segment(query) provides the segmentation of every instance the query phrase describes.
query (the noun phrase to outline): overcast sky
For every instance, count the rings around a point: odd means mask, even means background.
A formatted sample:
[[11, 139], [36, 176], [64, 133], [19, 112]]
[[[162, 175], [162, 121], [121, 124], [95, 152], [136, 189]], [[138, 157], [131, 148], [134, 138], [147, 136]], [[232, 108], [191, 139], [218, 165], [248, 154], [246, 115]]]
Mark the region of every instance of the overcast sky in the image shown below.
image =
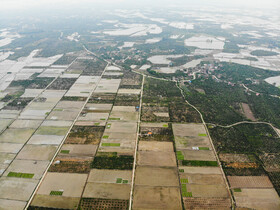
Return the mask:
[[8, 9], [19, 10], [29, 9], [35, 7], [43, 7], [48, 6], [53, 7], [57, 6], [58, 7], [63, 5], [66, 7], [71, 7], [73, 6], [98, 4], [106, 7], [108, 5], [114, 5], [119, 7], [129, 5], [137, 5], [146, 7], [152, 4], [155, 5], [169, 5], [173, 4], [179, 6], [182, 4], [200, 4], [202, 5], [217, 4], [221, 6], [226, 5], [224, 6], [244, 7], [244, 6], [248, 7], [269, 8], [273, 8], [277, 7], [280, 8], [280, 0], [0, 0], [0, 10]]

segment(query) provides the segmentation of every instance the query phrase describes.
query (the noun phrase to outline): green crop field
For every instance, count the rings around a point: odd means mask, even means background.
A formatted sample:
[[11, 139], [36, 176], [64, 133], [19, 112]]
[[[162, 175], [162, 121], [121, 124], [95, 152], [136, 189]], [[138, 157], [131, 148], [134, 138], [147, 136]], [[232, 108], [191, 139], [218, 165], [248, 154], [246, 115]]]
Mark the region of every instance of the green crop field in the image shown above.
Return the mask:
[[120, 118], [109, 118], [109, 120], [120, 120]]
[[184, 156], [181, 151], [176, 151], [176, 155], [178, 160], [184, 160]]
[[110, 146], [119, 147], [120, 145], [120, 143], [102, 143], [102, 146]]
[[71, 153], [70, 152], [70, 150], [61, 150], [60, 153], [67, 154]]
[[186, 179], [182, 178], [181, 181], [182, 184], [184, 184], [188, 183], [188, 179]]
[[116, 183], [122, 183], [122, 178], [117, 178], [116, 181]]
[[50, 195], [61, 196], [62, 196], [63, 192], [64, 191], [52, 191], [51, 190]]
[[187, 189], [186, 184], [182, 184], [181, 186], [182, 194], [183, 197], [192, 197], [192, 192], [187, 192]]
[[199, 150], [209, 150], [209, 147], [199, 147]]
[[6, 176], [10, 177], [25, 178], [33, 178], [34, 174], [25, 173], [9, 172], [10, 173]]

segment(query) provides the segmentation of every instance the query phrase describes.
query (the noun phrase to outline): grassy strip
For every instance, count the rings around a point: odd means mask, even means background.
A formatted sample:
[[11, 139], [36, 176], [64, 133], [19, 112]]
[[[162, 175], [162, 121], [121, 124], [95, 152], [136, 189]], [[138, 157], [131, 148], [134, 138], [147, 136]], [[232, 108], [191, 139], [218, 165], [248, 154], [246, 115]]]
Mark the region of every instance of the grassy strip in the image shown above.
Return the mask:
[[235, 187], [234, 192], [242, 192], [241, 188], [236, 188]]
[[63, 192], [64, 191], [52, 191], [51, 190], [50, 195], [61, 196], [62, 196]]
[[182, 165], [187, 166], [209, 166], [213, 167], [218, 166], [218, 165], [217, 161], [208, 161], [192, 160], [183, 160], [182, 163]]
[[70, 150], [61, 150], [60, 153], [67, 154], [71, 153], [70, 152]]
[[120, 118], [109, 118], [109, 120], [120, 120]]
[[209, 150], [209, 147], [199, 147], [199, 150]]
[[206, 137], [208, 135], [206, 134], [198, 134], [198, 136], [202, 137]]
[[120, 145], [120, 143], [102, 143], [102, 146], [112, 146], [119, 147]]
[[34, 174], [25, 173], [9, 172], [10, 173], [6, 176], [10, 177], [25, 178], [33, 178]]

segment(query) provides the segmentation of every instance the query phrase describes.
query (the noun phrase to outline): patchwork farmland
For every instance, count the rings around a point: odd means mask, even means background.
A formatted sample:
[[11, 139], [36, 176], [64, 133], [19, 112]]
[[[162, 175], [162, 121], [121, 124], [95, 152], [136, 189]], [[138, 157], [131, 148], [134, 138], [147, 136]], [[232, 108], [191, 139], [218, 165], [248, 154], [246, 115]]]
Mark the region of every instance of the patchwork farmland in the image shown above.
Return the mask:
[[[198, 112], [186, 103], [180, 91], [174, 82], [158, 80], [132, 72], [104, 62], [87, 53], [83, 52], [78, 54], [66, 65], [54, 65], [59, 71], [51, 72], [52, 65], [40, 74], [47, 78], [53, 78], [47, 84], [31, 86], [17, 100], [21, 101], [19, 109], [9, 102], [0, 112], [2, 119], [1, 123], [0, 148], [1, 174], [0, 203], [4, 208], [27, 209], [231, 209], [232, 205], [254, 208], [260, 205], [264, 208], [278, 208], [279, 198], [268, 176], [264, 174], [245, 176], [232, 173], [226, 166], [238, 162], [241, 166], [244, 162], [254, 167], [259, 165], [246, 155], [221, 153], [214, 132], [210, 129], [214, 139], [213, 144], [207, 128], [200, 118]], [[269, 161], [273, 157], [261, 156], [268, 168], [272, 166]]]

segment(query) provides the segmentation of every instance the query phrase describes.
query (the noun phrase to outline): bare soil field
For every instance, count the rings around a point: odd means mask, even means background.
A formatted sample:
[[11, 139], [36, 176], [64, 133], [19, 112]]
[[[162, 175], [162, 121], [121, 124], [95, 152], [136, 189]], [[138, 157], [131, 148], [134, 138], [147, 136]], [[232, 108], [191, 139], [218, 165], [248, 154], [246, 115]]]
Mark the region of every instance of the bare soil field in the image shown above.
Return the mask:
[[32, 210], [52, 208], [57, 209], [61, 208], [62, 209], [75, 209], [78, 207], [80, 200], [80, 198], [78, 197], [71, 197], [61, 196], [57, 196], [42, 194], [36, 194], [31, 203], [31, 207], [28, 207]]
[[113, 104], [99, 104], [91, 103], [87, 103], [83, 111], [90, 112], [110, 112], [112, 108]]
[[105, 132], [108, 133], [106, 132], [113, 133], [136, 133], [137, 125], [137, 123], [131, 122], [110, 122], [110, 128], [106, 128]]
[[128, 184], [122, 184], [102, 183], [96, 183], [88, 182], [86, 185], [82, 198], [96, 198], [111, 199], [115, 199], [128, 200], [130, 195], [130, 190], [131, 186]]
[[186, 171], [185, 174], [183, 174], [180, 175], [180, 178], [187, 179], [189, 184], [196, 184], [213, 185], [225, 185], [225, 183], [222, 175], [210, 174], [186, 174], [189, 171]]
[[14, 153], [14, 154], [18, 153], [21, 148], [22, 148], [24, 144], [20, 144], [4, 143], [0, 143], [0, 152], [3, 153]]
[[99, 113], [89, 112], [82, 112], [78, 119], [80, 121], [96, 121], [98, 122], [107, 121], [108, 117], [109, 117], [109, 113], [105, 113], [97, 112]]
[[133, 122], [137, 122], [138, 118], [138, 114], [137, 112], [133, 112], [119, 111], [112, 111], [109, 118], [109, 121], [122, 121]]
[[227, 178], [232, 189], [233, 188], [273, 188], [273, 186], [271, 182], [267, 176], [227, 176]]
[[80, 204], [80, 209], [109, 209], [120, 210], [124, 210], [128, 209], [129, 203], [128, 205], [128, 200], [110, 199], [104, 199], [86, 198], [82, 198]]
[[166, 142], [150, 141], [139, 141], [138, 150], [141, 151], [147, 151], [170, 152], [174, 152], [173, 143], [171, 142]]
[[31, 137], [35, 130], [36, 129], [6, 129], [0, 136], [0, 142], [5, 143], [16, 143], [23, 144], [27, 142], [27, 140]]
[[69, 127], [63, 127], [47, 126], [40, 126], [38, 130], [37, 130], [35, 134], [40, 135], [52, 135], [65, 136], [67, 133], [69, 129]]
[[138, 165], [155, 166], [160, 166], [175, 167], [177, 166], [176, 161], [175, 153], [173, 152], [163, 152], [145, 151], [139, 151], [138, 154], [137, 161]]
[[96, 152], [97, 148], [97, 145], [86, 145], [80, 144], [82, 145], [76, 144], [64, 144], [61, 149], [59, 155], [62, 156], [94, 156]]
[[27, 203], [28, 202], [20, 201], [12, 200], [0, 199], [0, 209], [3, 210], [7, 209], [20, 210], [24, 209]]
[[38, 180], [30, 179], [19, 178], [7, 177], [1, 177], [0, 180], [0, 198], [2, 199], [6, 199], [24, 201], [28, 201], [28, 200], [30, 197], [38, 182]]
[[192, 197], [202, 197], [206, 198], [213, 197], [229, 197], [228, 191], [227, 190], [225, 186], [226, 185], [216, 185], [194, 184], [187, 184], [186, 183], [188, 192], [192, 192]]
[[178, 187], [156, 187], [140, 186], [136, 186], [135, 185], [133, 199], [134, 197], [133, 204], [133, 209], [174, 209], [178, 210], [182, 209], [180, 190]]
[[199, 134], [206, 134], [206, 131], [203, 125], [204, 124], [196, 124], [192, 123], [186, 124], [175, 124], [173, 123], [172, 125], [174, 136], [189, 137], [193, 136], [194, 137], [200, 137]]
[[187, 160], [199, 160], [212, 161], [216, 161], [216, 158], [213, 151], [211, 150], [180, 150], [184, 156], [184, 159]]
[[183, 170], [182, 174], [183, 173], [194, 174], [217, 174], [217, 175], [221, 174], [221, 169], [218, 167], [199, 167], [185, 166], [181, 166], [180, 165], [179, 170]]
[[23, 149], [19, 152], [17, 158], [15, 159], [37, 160], [51, 160], [54, 155], [57, 148], [56, 146], [46, 145], [25, 145]]
[[[0, 124], [0, 132], [4, 131], [13, 121], [13, 119], [6, 119], [2, 118]], [[1, 114], [0, 116], [2, 117]]]
[[179, 181], [178, 177], [177, 168], [176, 167], [172, 168], [149, 167], [147, 167], [149, 166], [137, 166], [135, 174], [135, 185], [157, 186], [175, 186], [179, 187]]
[[75, 126], [101, 126], [101, 127], [106, 125], [106, 122], [102, 122], [98, 121], [100, 122], [96, 121], [76, 121]]
[[48, 135], [33, 135], [29, 140], [27, 143], [28, 144], [34, 144], [39, 145], [43, 144], [54, 145], [59, 145], [62, 141], [64, 137], [64, 136]]
[[8, 127], [13, 128], [30, 128], [37, 129], [40, 125], [42, 121], [43, 120], [16, 120]]
[[0, 153], [0, 177], [12, 161], [16, 155], [17, 154], [5, 153]]
[[80, 110], [83, 107], [84, 103], [83, 101], [63, 101], [63, 100], [59, 102], [58, 103], [55, 108], [58, 109], [76, 109]]
[[241, 192], [234, 192], [234, 195], [237, 207], [243, 207], [253, 209], [263, 209], [276, 210], [280, 209], [280, 199], [275, 189], [271, 188], [269, 189], [241, 189]]
[[117, 183], [117, 179], [120, 178], [123, 180], [127, 180], [127, 184], [129, 184], [131, 183], [132, 171], [130, 170], [108, 170], [96, 169], [92, 169], [90, 172], [87, 182], [104, 183]]
[[117, 93], [121, 79], [101, 79], [101, 80], [98, 85], [95, 91], [95, 93]]
[[82, 193], [84, 186], [86, 182], [87, 175], [85, 174], [65, 173], [54, 173], [48, 172], [45, 177], [39, 188], [37, 192], [37, 194], [42, 195], [50, 195], [51, 191], [63, 191], [63, 192], [62, 196], [69, 197], [80, 197]]
[[200, 209], [217, 210], [222, 210], [231, 209], [231, 202], [229, 198], [199, 198], [189, 197], [185, 197], [184, 199], [184, 203], [185, 209], [202, 210]]
[[185, 137], [175, 136], [175, 144], [177, 149], [184, 149], [186, 148], [191, 149], [193, 147], [206, 147], [211, 148], [211, 146], [208, 138], [202, 137], [203, 138], [197, 137]]
[[139, 95], [141, 91], [141, 89], [119, 89], [118, 92], [118, 94], [129, 94], [127, 95], [134, 94]]
[[137, 139], [136, 138], [136, 132], [134, 133], [127, 133], [109, 132], [109, 129], [108, 131], [107, 129], [108, 132], [104, 132], [103, 138], [105, 135], [105, 139], [110, 140], [118, 140], [118, 139], [122, 140], [126, 141], [125, 140], [129, 141]]
[[141, 122], [140, 127], [143, 128], [147, 128], [145, 127], [150, 128], [162, 128], [170, 125], [167, 124], [169, 123], [151, 123]]
[[256, 121], [256, 117], [255, 119], [253, 112], [251, 110], [249, 105], [245, 103], [241, 103], [242, 111], [245, 116], [249, 119], [253, 121]]

